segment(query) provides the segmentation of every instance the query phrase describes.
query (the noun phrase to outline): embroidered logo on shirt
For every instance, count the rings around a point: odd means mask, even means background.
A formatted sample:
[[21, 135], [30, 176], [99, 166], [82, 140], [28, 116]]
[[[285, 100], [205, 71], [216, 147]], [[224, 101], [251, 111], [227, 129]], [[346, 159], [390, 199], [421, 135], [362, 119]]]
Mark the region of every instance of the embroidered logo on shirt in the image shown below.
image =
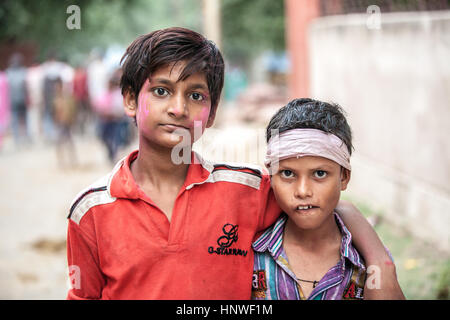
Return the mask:
[[352, 274], [348, 285], [343, 294], [343, 299], [354, 300], [358, 299], [359, 300], [363, 299], [364, 285], [366, 274], [365, 272], [360, 272], [361, 270], [355, 266], [353, 266], [352, 270]]
[[265, 298], [266, 296], [265, 290], [266, 291], [267, 290], [266, 277], [265, 270], [257, 270], [253, 272], [252, 285], [252, 296], [256, 298]]
[[363, 296], [364, 288], [355, 281], [352, 279], [347, 287], [344, 291], [343, 295], [343, 299], [352, 300], [359, 300], [363, 299]]
[[225, 235], [218, 238], [217, 242], [220, 247], [228, 248], [230, 246], [235, 242], [237, 242], [238, 238], [238, 225], [233, 225], [228, 223], [227, 222], [222, 229]]
[[238, 225], [234, 225], [229, 223], [227, 223], [223, 226], [222, 230], [224, 234], [218, 238], [217, 243], [220, 246], [215, 248], [211, 245], [208, 249], [208, 252], [211, 254], [215, 253], [219, 255], [237, 255], [246, 256], [248, 252], [247, 250], [238, 249], [234, 248], [230, 248], [230, 246], [238, 241]]

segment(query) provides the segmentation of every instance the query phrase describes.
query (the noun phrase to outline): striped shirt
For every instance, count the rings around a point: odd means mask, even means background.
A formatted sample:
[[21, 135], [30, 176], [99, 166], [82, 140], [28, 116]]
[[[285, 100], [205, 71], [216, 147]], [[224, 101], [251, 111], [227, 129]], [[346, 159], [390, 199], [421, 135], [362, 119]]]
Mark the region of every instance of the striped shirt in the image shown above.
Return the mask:
[[[306, 300], [296, 276], [289, 265], [287, 256], [283, 246], [283, 231], [288, 218], [286, 214], [282, 214], [275, 224], [270, 227], [253, 243], [254, 254], [254, 271], [252, 285], [252, 299], [257, 300]], [[308, 298], [308, 300], [362, 299], [366, 273], [366, 268], [359, 254], [352, 244], [352, 236], [337, 213], [334, 213], [335, 219], [342, 235], [340, 251], [341, 258], [338, 263], [327, 272], [315, 287]]]

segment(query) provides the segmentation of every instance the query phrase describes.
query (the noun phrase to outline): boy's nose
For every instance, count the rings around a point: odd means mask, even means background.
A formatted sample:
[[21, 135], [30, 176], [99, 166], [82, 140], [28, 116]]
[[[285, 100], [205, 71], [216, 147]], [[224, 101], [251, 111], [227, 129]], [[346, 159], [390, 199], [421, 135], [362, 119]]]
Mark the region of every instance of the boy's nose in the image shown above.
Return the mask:
[[312, 189], [310, 183], [306, 180], [308, 179], [299, 179], [299, 180], [296, 185], [294, 193], [294, 197], [302, 199], [307, 198], [312, 196]]
[[187, 116], [188, 114], [188, 108], [186, 99], [181, 95], [174, 95], [170, 102], [169, 108], [168, 109], [168, 113], [173, 117], [179, 118], [180, 117]]

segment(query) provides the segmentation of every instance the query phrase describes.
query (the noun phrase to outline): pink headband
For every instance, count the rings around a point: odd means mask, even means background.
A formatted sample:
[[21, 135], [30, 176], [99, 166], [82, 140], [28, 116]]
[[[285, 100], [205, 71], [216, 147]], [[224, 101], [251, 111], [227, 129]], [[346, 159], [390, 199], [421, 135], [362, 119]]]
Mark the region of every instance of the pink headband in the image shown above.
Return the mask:
[[268, 143], [265, 164], [268, 169], [274, 164], [278, 164], [278, 162], [287, 158], [309, 156], [318, 156], [326, 158], [336, 162], [345, 168], [351, 171], [350, 160], [350, 155], [346, 145], [340, 138], [333, 134], [329, 134], [323, 131], [316, 129], [303, 128], [299, 129], [292, 129], [281, 133], [271, 137]]

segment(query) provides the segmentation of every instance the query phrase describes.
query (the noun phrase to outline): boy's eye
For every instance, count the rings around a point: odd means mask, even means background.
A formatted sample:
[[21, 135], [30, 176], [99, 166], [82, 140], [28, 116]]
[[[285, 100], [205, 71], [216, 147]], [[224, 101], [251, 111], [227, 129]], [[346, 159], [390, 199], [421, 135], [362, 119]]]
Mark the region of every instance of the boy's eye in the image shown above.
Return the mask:
[[154, 91], [153, 92], [158, 96], [166, 96], [168, 95], [168, 91], [166, 89], [162, 88], [156, 88], [152, 90]]
[[314, 176], [317, 178], [322, 179], [326, 177], [327, 176], [327, 172], [322, 170], [318, 170], [314, 172]]
[[190, 96], [193, 100], [197, 101], [201, 101], [204, 100], [204, 96], [202, 94], [195, 92], [190, 95]]
[[281, 177], [286, 178], [291, 178], [295, 175], [294, 174], [291, 170], [281, 170], [280, 173]]

